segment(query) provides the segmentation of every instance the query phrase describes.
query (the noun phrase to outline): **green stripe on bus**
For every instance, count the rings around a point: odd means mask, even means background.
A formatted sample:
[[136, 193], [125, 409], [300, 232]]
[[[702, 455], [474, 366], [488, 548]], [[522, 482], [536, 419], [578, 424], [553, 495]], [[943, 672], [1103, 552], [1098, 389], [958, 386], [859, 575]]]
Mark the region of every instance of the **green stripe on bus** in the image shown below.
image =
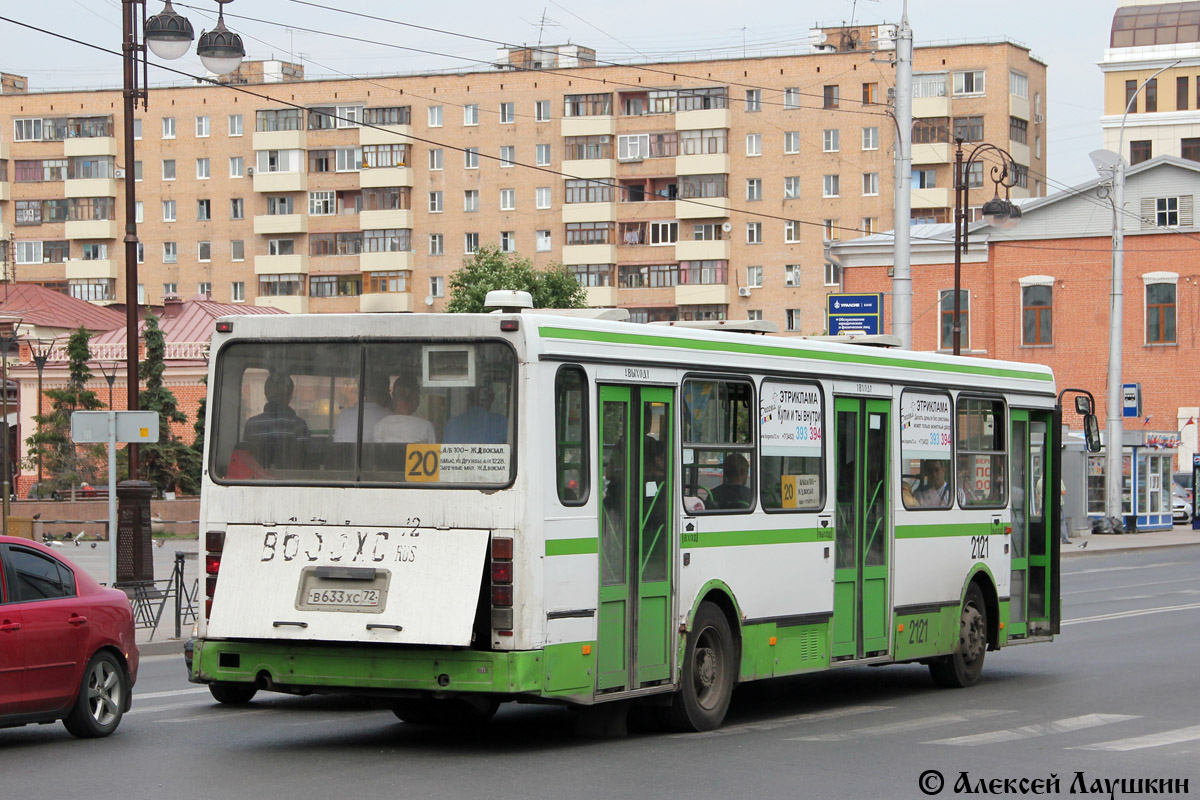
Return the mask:
[[1048, 382], [1054, 381], [1051, 374], [978, 365], [940, 363], [916, 361], [898, 357], [856, 353], [825, 352], [768, 345], [680, 339], [672, 337], [632, 333], [616, 333], [545, 326], [539, 328], [539, 335], [551, 339], [593, 341], [617, 344], [626, 344], [742, 354], [749, 354], [852, 364], [862, 364], [887, 367], [901, 367], [921, 370], [989, 376]]
[[996, 527], [989, 523], [958, 523], [939, 525], [905, 525], [896, 527], [895, 538], [900, 539], [940, 538], [962, 536], [1002, 535], [1004, 526]]
[[813, 529], [800, 529], [737, 531], [686, 532], [682, 535], [681, 548], [686, 549], [712, 547], [805, 543], [833, 540], [833, 528]]
[[588, 538], [560, 539], [546, 540], [545, 551], [546, 556], [593, 554], [598, 553], [598, 539], [594, 537]]

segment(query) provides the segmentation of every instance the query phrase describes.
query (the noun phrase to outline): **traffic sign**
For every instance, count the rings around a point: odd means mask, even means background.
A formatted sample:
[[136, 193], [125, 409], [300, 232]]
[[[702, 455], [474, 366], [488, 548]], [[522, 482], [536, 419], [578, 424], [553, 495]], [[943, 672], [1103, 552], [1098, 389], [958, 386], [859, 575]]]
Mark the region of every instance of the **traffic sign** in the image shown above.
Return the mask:
[[1141, 389], [1139, 383], [1129, 383], [1122, 386], [1122, 409], [1124, 418], [1139, 418], [1141, 415]]

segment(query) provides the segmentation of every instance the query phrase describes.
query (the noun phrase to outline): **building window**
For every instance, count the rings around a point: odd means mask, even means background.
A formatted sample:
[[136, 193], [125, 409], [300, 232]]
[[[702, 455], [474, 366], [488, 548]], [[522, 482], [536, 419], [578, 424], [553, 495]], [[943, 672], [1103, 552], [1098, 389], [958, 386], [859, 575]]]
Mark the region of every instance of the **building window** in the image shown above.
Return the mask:
[[565, 181], [565, 188], [564, 203], [571, 203], [612, 202], [612, 186], [606, 182], [586, 180], [569, 179]]
[[1010, 70], [1010, 94], [1022, 98], [1028, 98], [1028, 79], [1026, 75], [1014, 70]]
[[429, 234], [429, 256], [439, 256], [443, 254], [444, 250], [444, 243], [443, 234], [437, 233]]
[[140, 160], [135, 160], [133, 173], [135, 182], [142, 182], [143, 178], [143, 162]]
[[197, 179], [208, 179], [210, 176], [210, 159], [206, 158], [198, 158], [196, 161], [196, 175]]
[[238, 262], [244, 261], [244, 240], [231, 240], [230, 245], [231, 261]]
[[761, 244], [763, 240], [762, 237], [762, 222], [746, 223], [746, 238], [747, 244]]
[[275, 195], [267, 197], [267, 211], [268, 215], [289, 215], [294, 213], [293, 197], [287, 195]]
[[[798, 109], [800, 106], [800, 91], [799, 87], [789, 87], [784, 89], [784, 109]], [[826, 87], [826, 89], [833, 88], [835, 91], [835, 99], [837, 87]]]
[[176, 221], [176, 201], [172, 200], [162, 201], [162, 218], [164, 222], [172, 222]]
[[195, 119], [195, 134], [197, 138], [205, 138], [210, 136], [210, 117], [206, 116], [197, 116]]
[[572, 117], [583, 116], [606, 116], [612, 114], [612, 93], [593, 93], [591, 94], [573, 94], [564, 96], [564, 116]]
[[144, 205], [143, 201], [136, 201], [135, 208], [135, 222], [141, 225], [144, 221]]
[[985, 72], [981, 70], [973, 70], [969, 71], [959, 71], [953, 73], [953, 92], [954, 96], [981, 95], [985, 93]]
[[823, 107], [827, 109], [838, 108], [839, 104], [840, 87], [837, 85], [825, 85], [823, 88]]
[[211, 219], [211, 200], [207, 199], [199, 199], [197, 202], [197, 221], [207, 221]]
[[43, 263], [43, 243], [40, 241], [27, 241], [15, 241], [15, 260], [17, 264], [39, 264]]
[[969, 188], [978, 188], [983, 186], [983, 164], [977, 161], [969, 165], [966, 174], [966, 183]]
[[439, 105], [435, 106], [429, 106], [427, 110], [428, 127], [433, 128], [442, 127], [443, 123], [443, 107]]
[[444, 297], [444, 292], [445, 280], [443, 276], [430, 276], [429, 280], [430, 290], [430, 296], [434, 298], [439, 298]]
[[[954, 312], [954, 290], [944, 290], [940, 292], [939, 309], [940, 324], [939, 329], [939, 349], [952, 350], [954, 346], [953, 326]], [[959, 294], [960, 300], [960, 350], [966, 351], [970, 349], [969, 304], [969, 290], [961, 290]]]
[[469, 255], [477, 252], [479, 247], [479, 233], [466, 233], [464, 236], [464, 253]]
[[940, 118], [914, 119], [912, 131], [912, 140], [913, 144], [928, 143], [949, 143], [951, 138], [950, 133], [950, 118]]
[[797, 332], [801, 330], [801, 309], [786, 309], [786, 330], [790, 332]]
[[824, 238], [827, 241], [835, 241], [840, 239], [840, 228], [837, 219], [828, 218], [823, 220]]
[[912, 189], [931, 189], [937, 187], [936, 174], [936, 170], [932, 168], [922, 167], [914, 167], [912, 171]]
[[1135, 140], [1130, 142], [1130, 164], [1135, 165], [1152, 159], [1152, 140]]
[[203, 262], [209, 262], [212, 260], [211, 255], [211, 242], [202, 241], [197, 244], [198, 250], [198, 261]]
[[1127, 80], [1125, 83], [1125, 107], [1129, 113], [1137, 113], [1137, 105], [1135, 101], [1137, 94], [1138, 82], [1135, 80]]
[[242, 281], [237, 281], [235, 282], [231, 282], [231, 302], [239, 303], [245, 301], [245, 283]]
[[785, 243], [798, 243], [800, 240], [800, 234], [802, 223], [796, 220], [789, 220], [785, 222], [785, 234], [784, 239]]
[[877, 104], [879, 101], [879, 84], [875, 82], [862, 83], [862, 105], [869, 105]]
[[757, 89], [749, 89], [745, 91], [745, 111], [750, 112], [761, 112], [761, 90]]
[[1176, 284], [1172, 282], [1150, 282], [1150, 278], [1143, 278], [1147, 281], [1145, 288], [1146, 344], [1176, 344]]
[[136, 118], [133, 122], [133, 138], [139, 142], [142, 138], [142, 121], [140, 118]]
[[823, 175], [823, 197], [827, 198], [840, 197], [840, 176], [836, 174]]
[[244, 219], [244, 200], [241, 198], [230, 198], [230, 220], [239, 220]]
[[429, 150], [428, 155], [429, 169], [432, 171], [439, 171], [443, 169], [443, 149], [439, 148], [434, 148]]
[[1189, 76], [1180, 76], [1176, 78], [1176, 110], [1181, 111], [1188, 110], [1189, 106], [1190, 93], [1189, 88]]
[[1193, 198], [1189, 195], [1177, 197], [1143, 198], [1142, 205], [1143, 229], [1150, 227], [1191, 227], [1193, 223], [1192, 215]]
[[332, 215], [336, 213], [336, 200], [334, 191], [311, 191], [309, 194], [309, 208], [308, 213], [311, 215]]
[[796, 288], [800, 287], [801, 283], [801, 266], [798, 264], [785, 265], [784, 269], [785, 287]]
[[800, 197], [800, 180], [799, 176], [789, 176], [784, 178], [784, 199], [796, 199]]
[[511, 253], [516, 251], [515, 240], [515, 232], [511, 231], [502, 231], [500, 234], [500, 248], [502, 252]]
[[961, 138], [966, 142], [976, 142], [983, 141], [984, 133], [984, 119], [982, 115], [963, 117], [956, 117], [953, 121], [953, 135], [955, 139]]
[[1157, 111], [1157, 78], [1152, 78], [1146, 82], [1144, 89], [1145, 103], [1145, 111], [1149, 113]]
[[839, 152], [840, 131], [837, 129], [825, 129], [823, 132], [823, 152]]
[[551, 109], [549, 100], [540, 100], [535, 102], [535, 121], [539, 122], [548, 121], [551, 119]]
[[549, 252], [552, 248], [551, 230], [536, 230], [535, 246], [536, 252]]
[[1052, 284], [1021, 286], [1022, 302], [1022, 341], [1025, 346], [1040, 346], [1053, 344], [1052, 327]]
[[551, 208], [552, 200], [551, 189], [548, 187], [540, 187], [535, 190], [536, 201], [535, 204], [537, 209], [547, 209]]
[[335, 167], [337, 172], [357, 172], [364, 168], [399, 166], [407, 166], [408, 145], [368, 145], [361, 148], [339, 148], [335, 149], [336, 161]]
[[762, 288], [762, 266], [748, 266], [746, 269], [746, 282], [748, 288]]
[[515, 104], [512, 102], [503, 102], [499, 104], [499, 122], [502, 124], [512, 124], [515, 120]]
[[469, 104], [463, 106], [463, 126], [477, 126], [479, 123], [479, 108], [477, 104]]
[[1010, 126], [1009, 137], [1011, 141], [1023, 144], [1027, 144], [1027, 137], [1028, 121], [1015, 117], [1010, 117]]
[[784, 133], [784, 154], [798, 154], [800, 149], [800, 135], [799, 131], [788, 131]]
[[869, 173], [863, 173], [862, 178], [862, 190], [863, 196], [878, 196], [879, 192], [879, 175], [876, 171]]
[[861, 219], [860, 224], [860, 232], [866, 235], [871, 235], [875, 233], [877, 229], [877, 219], [872, 217], [866, 217]]
[[479, 209], [479, 190], [464, 190], [464, 204], [463, 208], [464, 212], [477, 212]]
[[303, 274], [265, 274], [259, 276], [259, 296], [303, 296], [305, 283]]
[[864, 151], [879, 150], [879, 127], [864, 127], [862, 130], [862, 148]]
[[177, 242], [163, 242], [163, 263], [177, 263]]
[[757, 178], [752, 178], [746, 180], [746, 197], [747, 201], [758, 201], [762, 200], [762, 180]]
[[824, 266], [824, 286], [841, 286], [841, 267], [831, 262], [826, 262]]
[[243, 135], [243, 116], [240, 114], [232, 114], [228, 116], [228, 135], [231, 137], [239, 137]]
[[242, 178], [244, 174], [244, 158], [239, 156], [240, 157], [229, 157], [229, 177], [234, 178]]
[[291, 239], [270, 239], [268, 242], [268, 255], [273, 256], [293, 255], [295, 252], [295, 242]]
[[548, 166], [551, 162], [550, 144], [537, 144], [535, 148], [535, 162], [537, 166]]
[[172, 181], [176, 179], [176, 165], [175, 160], [171, 159], [162, 161], [162, 179], [165, 181]]
[[746, 135], [746, 155], [751, 157], [756, 156], [761, 156], [761, 134], [755, 133]]
[[439, 191], [432, 191], [428, 193], [429, 203], [429, 213], [441, 213], [443, 210], [443, 192]]
[[164, 117], [161, 122], [162, 132], [162, 139], [174, 139], [176, 135], [175, 120], [173, 117]]
[[1181, 157], [1187, 160], [1200, 161], [1200, 138], [1181, 138]]
[[511, 211], [515, 210], [515, 189], [500, 189], [500, 211]]
[[762, 321], [763, 317], [763, 311], [760, 309], [751, 309], [747, 311], [747, 319], [750, 321]]
[[478, 148], [466, 148], [464, 151], [464, 169], [478, 169], [479, 165], [479, 153]]
[[410, 272], [406, 270], [397, 270], [393, 271], [366, 272], [366, 293], [404, 293], [408, 291], [407, 283], [410, 277]]
[[515, 146], [500, 146], [500, 167], [511, 167], [515, 166]]

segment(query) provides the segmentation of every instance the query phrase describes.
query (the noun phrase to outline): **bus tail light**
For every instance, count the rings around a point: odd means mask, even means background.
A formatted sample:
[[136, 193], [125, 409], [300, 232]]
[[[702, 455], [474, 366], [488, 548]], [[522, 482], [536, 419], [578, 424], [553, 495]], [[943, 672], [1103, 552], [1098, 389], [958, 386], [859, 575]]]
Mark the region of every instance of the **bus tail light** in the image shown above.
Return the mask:
[[509, 607], [513, 606], [513, 593], [511, 585], [493, 585], [492, 590], [492, 606]]
[[498, 636], [511, 636], [513, 624], [513, 538], [492, 538], [491, 543], [491, 623]]
[[205, 616], [207, 620], [211, 615], [211, 609], [216, 587], [225, 537], [225, 531], [206, 531], [205, 540], [206, 551], [205, 562], [205, 571], [206, 575], [205, 586]]

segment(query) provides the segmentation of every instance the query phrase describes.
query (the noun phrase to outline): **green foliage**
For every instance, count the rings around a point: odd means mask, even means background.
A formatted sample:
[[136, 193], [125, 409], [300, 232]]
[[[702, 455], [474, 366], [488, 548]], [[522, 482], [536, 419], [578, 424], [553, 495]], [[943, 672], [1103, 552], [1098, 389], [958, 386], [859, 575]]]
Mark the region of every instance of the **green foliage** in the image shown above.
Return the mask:
[[489, 291], [505, 289], [530, 292], [535, 308], [584, 308], [586, 294], [583, 288], [564, 266], [556, 264], [542, 271], [536, 270], [530, 260], [513, 253], [503, 253], [496, 245], [484, 245], [464, 263], [450, 278], [450, 299], [445, 310], [452, 313], [477, 313], [485, 311], [484, 301]]
[[187, 417], [178, 407], [178, 401], [172, 392], [162, 384], [165, 367], [165, 341], [156, 316], [149, 313], [146, 317], [143, 335], [146, 347], [146, 355], [139, 365], [139, 376], [145, 388], [139, 394], [139, 408], [158, 412], [160, 433], [158, 443], [141, 445], [139, 451], [143, 476], [161, 492], [177, 489], [184, 494], [198, 494], [200, 483], [200, 456], [171, 430], [171, 423], [186, 423]]
[[97, 393], [85, 388], [92, 375], [87, 363], [91, 358], [89, 342], [92, 334], [82, 327], [72, 333], [67, 343], [69, 381], [65, 387], [45, 389], [44, 394], [51, 406], [40, 415], [34, 415], [36, 430], [27, 440], [28, 454], [24, 468], [35, 472], [41, 462], [46, 489], [56, 490], [65, 495], [81, 483], [102, 484], [100, 477], [106, 467], [106, 449], [104, 445], [74, 445], [69, 434], [71, 413], [78, 410], [93, 411], [104, 407]]

